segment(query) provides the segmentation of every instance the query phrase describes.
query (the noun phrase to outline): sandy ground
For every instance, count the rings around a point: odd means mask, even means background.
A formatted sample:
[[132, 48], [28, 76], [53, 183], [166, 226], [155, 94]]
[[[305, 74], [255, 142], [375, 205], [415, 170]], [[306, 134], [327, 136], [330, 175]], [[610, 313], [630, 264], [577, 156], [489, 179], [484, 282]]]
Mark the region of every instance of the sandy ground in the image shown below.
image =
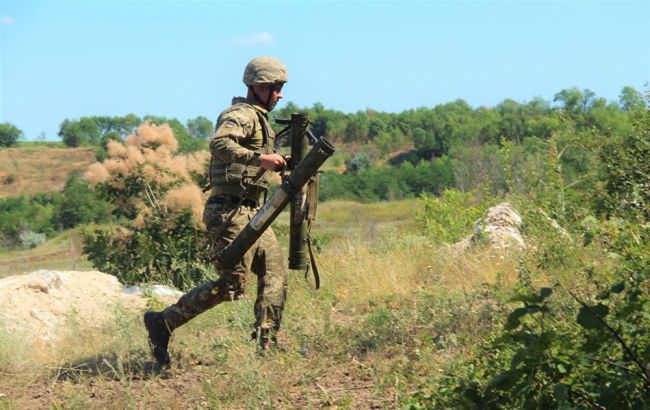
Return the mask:
[[114, 276], [95, 271], [80, 272], [76, 271], [60, 271], [40, 270], [28, 274], [13, 276], [0, 280], [0, 325], [13, 334], [19, 335], [33, 343], [53, 344], [61, 337], [67, 322], [74, 321], [85, 326], [98, 327], [105, 321], [111, 319], [115, 307], [119, 306], [131, 309], [143, 309], [147, 301], [141, 296], [124, 292], [123, 287]]

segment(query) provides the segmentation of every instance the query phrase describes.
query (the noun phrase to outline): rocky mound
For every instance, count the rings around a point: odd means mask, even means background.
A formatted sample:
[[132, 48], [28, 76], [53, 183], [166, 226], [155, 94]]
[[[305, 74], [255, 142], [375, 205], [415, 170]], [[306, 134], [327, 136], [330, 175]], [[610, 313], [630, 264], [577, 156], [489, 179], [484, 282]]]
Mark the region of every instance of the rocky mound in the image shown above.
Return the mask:
[[454, 249], [461, 252], [466, 250], [474, 244], [488, 244], [491, 248], [502, 251], [507, 250], [522, 250], [526, 248], [525, 242], [519, 230], [522, 220], [521, 216], [519, 215], [509, 202], [505, 202], [488, 209], [486, 216], [476, 222], [473, 234], [452, 246]]
[[138, 310], [145, 308], [146, 300], [136, 292], [125, 292], [123, 287], [114, 276], [95, 271], [82, 272], [76, 271], [58, 271], [40, 270], [29, 274], [10, 277], [0, 280], [0, 326], [7, 331], [25, 338], [34, 343], [42, 342], [50, 344], [61, 338], [67, 324], [77, 323], [81, 326], [98, 327], [103, 323], [114, 318], [115, 307]]

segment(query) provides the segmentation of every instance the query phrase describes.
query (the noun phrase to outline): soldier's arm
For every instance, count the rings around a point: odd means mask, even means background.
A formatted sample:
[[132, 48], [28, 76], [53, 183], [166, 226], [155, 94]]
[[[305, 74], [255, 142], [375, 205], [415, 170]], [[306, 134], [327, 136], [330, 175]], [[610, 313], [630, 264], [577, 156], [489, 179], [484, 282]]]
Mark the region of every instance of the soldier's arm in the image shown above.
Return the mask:
[[217, 122], [217, 128], [210, 142], [210, 150], [213, 157], [225, 162], [231, 162], [247, 164], [258, 166], [268, 170], [275, 170], [280, 168], [286, 164], [286, 160], [283, 156], [274, 153], [270, 154], [260, 154], [241, 145], [240, 142], [250, 137], [253, 131], [254, 123], [247, 117], [232, 112], [224, 114]]
[[210, 150], [213, 157], [222, 161], [254, 165], [259, 167], [260, 163], [260, 156], [256, 152], [241, 145], [240, 143], [251, 137], [254, 125], [250, 119], [232, 112], [223, 115], [217, 122], [217, 128], [210, 142]]

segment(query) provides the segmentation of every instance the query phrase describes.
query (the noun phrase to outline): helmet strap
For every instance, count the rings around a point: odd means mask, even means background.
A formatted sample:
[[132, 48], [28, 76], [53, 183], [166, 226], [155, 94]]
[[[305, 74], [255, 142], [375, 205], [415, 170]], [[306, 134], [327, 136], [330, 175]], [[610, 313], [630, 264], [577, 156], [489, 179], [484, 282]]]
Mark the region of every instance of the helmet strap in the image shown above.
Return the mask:
[[268, 98], [267, 96], [266, 106], [267, 110], [269, 109], [271, 100], [273, 94], [273, 90], [274, 90], [273, 86], [268, 86], [270, 87], [266, 87], [269, 89]]
[[251, 90], [254, 97], [257, 102], [268, 110], [272, 95], [272, 92], [270, 92], [266, 102], [264, 102], [255, 90], [253, 86], [249, 86], [250, 91]]

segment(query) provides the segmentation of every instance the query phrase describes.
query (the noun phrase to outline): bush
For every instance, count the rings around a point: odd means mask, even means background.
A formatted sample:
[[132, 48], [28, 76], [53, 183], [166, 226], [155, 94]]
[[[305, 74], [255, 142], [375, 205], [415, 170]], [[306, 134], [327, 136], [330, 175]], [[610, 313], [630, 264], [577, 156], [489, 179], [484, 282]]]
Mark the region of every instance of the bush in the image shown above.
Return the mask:
[[475, 197], [473, 193], [465, 193], [454, 190], [445, 190], [441, 197], [435, 197], [424, 195], [422, 198], [424, 210], [416, 215], [416, 218], [425, 235], [429, 237], [436, 243], [452, 243], [461, 239], [469, 234], [473, 226], [484, 213], [489, 204], [479, 202]]
[[58, 230], [73, 228], [80, 224], [108, 222], [111, 218], [110, 207], [108, 203], [100, 198], [97, 192], [90, 189], [86, 182], [75, 176], [70, 176], [62, 193], [40, 193], [30, 197], [21, 196], [10, 198], [0, 199], [0, 231], [2, 239], [0, 243], [5, 247], [15, 246], [32, 247], [42, 244], [47, 237], [52, 237]]
[[84, 251], [94, 266], [103, 271], [115, 275], [122, 283], [158, 282], [186, 290], [205, 281], [214, 274], [207, 253], [206, 234], [198, 221], [202, 201], [199, 188], [193, 180], [196, 169], [204, 169], [205, 162], [203, 158], [174, 156], [178, 146], [171, 129], [168, 125], [156, 126], [149, 123], [138, 128], [138, 133], [127, 140], [127, 147], [114, 140], [108, 144], [109, 160], [102, 164], [97, 164], [89, 169], [89, 176], [97, 183], [96, 188], [114, 207], [114, 214], [120, 218], [118, 227], [88, 230], [83, 233]]
[[365, 153], [358, 153], [353, 156], [345, 161], [346, 173], [355, 175], [364, 170], [370, 167], [371, 163], [370, 157]]
[[197, 230], [191, 211], [187, 210], [172, 219], [168, 214], [162, 213], [147, 217], [141, 227], [130, 230], [122, 228], [102, 228], [91, 231], [84, 231], [82, 235], [84, 240], [84, 251], [94, 266], [103, 272], [114, 275], [124, 284], [149, 283], [158, 283], [176, 287], [184, 291], [215, 277], [206, 251], [207, 245], [204, 233]]
[[[529, 253], [522, 258], [518, 285], [511, 297], [512, 306], [501, 330], [485, 337], [471, 356], [450, 366], [442, 377], [433, 378], [416, 392], [409, 402], [410, 408], [593, 408], [644, 409], [650, 405], [650, 311], [649, 280], [650, 270], [650, 222], [643, 187], [650, 187], [650, 174], [647, 170], [647, 137], [650, 126], [647, 109], [639, 113], [647, 120], [636, 122], [634, 134], [612, 139], [599, 153], [608, 167], [594, 186], [605, 188], [584, 192], [565, 182], [568, 173], [589, 172], [579, 167], [563, 167], [560, 163], [564, 150], [557, 150], [556, 138], [551, 138], [545, 178], [540, 188], [519, 199], [526, 211], [525, 226], [531, 245]], [[547, 213], [568, 228], [563, 233], [552, 227]]]
[[636, 106], [631, 113], [634, 131], [629, 135], [617, 138], [612, 141], [602, 150], [601, 158], [605, 166], [604, 176], [606, 183], [607, 195], [602, 206], [608, 214], [614, 215], [625, 213], [632, 215], [636, 218], [650, 220], [650, 95], [646, 105]]
[[406, 161], [398, 167], [385, 166], [375, 167], [369, 167], [354, 174], [340, 174], [332, 172], [324, 172], [321, 176], [321, 185], [320, 200], [337, 199], [344, 199], [357, 200], [365, 202], [400, 199], [417, 196], [425, 193], [434, 194], [439, 194], [445, 189], [453, 186], [454, 179], [451, 161], [446, 157], [431, 161], [420, 161], [416, 166]]
[[101, 223], [108, 222], [111, 218], [111, 211], [109, 203], [102, 199], [96, 191], [89, 188], [88, 184], [74, 175], [68, 178], [62, 194], [55, 199], [52, 220], [52, 225], [65, 229], [69, 229], [81, 224], [94, 223]]
[[39, 194], [33, 197], [29, 198], [21, 196], [10, 198], [0, 199], [0, 230], [7, 238], [13, 238], [12, 241], [16, 246], [22, 244], [19, 236], [21, 232], [28, 231], [42, 233], [46, 235], [53, 235], [56, 230], [51, 222], [53, 207], [53, 200], [60, 194]]
[[46, 242], [46, 235], [41, 233], [36, 233], [30, 230], [27, 230], [20, 232], [19, 237], [20, 243], [23, 248], [34, 248]]
[[23, 136], [23, 132], [12, 124], [6, 122], [4, 123], [0, 123], [0, 147], [10, 147], [16, 145], [17, 141]]

